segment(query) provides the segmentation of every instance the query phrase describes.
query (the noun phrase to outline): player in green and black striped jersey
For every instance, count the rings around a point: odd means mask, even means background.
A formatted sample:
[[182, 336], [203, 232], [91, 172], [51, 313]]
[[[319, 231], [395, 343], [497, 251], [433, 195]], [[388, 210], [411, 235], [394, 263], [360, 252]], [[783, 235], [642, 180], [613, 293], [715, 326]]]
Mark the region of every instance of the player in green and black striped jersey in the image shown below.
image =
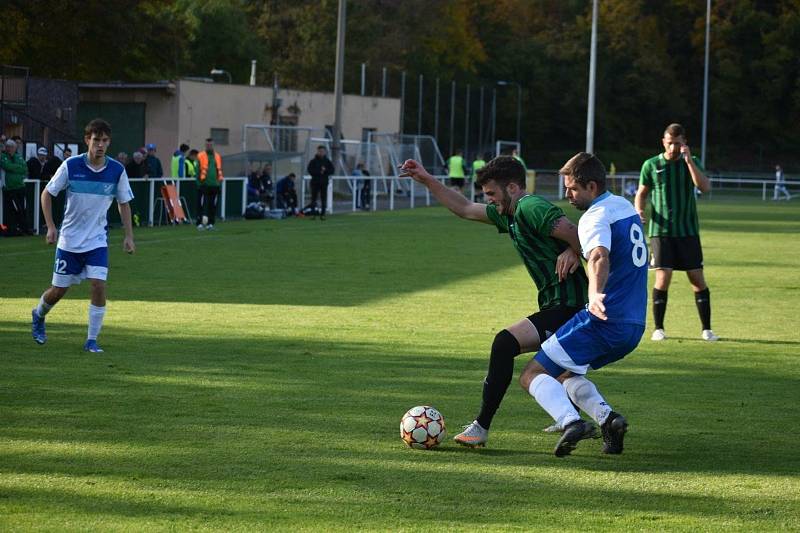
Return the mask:
[[454, 438], [457, 443], [468, 446], [483, 446], [487, 441], [489, 427], [513, 377], [514, 358], [519, 354], [538, 350], [541, 343], [587, 303], [588, 281], [579, 258], [580, 247], [576, 226], [569, 221], [561, 209], [542, 198], [526, 192], [526, 173], [521, 163], [509, 156], [499, 156], [478, 171], [476, 183], [482, 189], [488, 204], [472, 202], [456, 191], [449, 189], [433, 177], [417, 161], [407, 160], [402, 167], [404, 174], [425, 185], [442, 204], [455, 214], [466, 219], [494, 225], [500, 233], [508, 233], [538, 291], [539, 311], [499, 332], [493, 342], [487, 376], [484, 382], [481, 410], [476, 419]]
[[646, 219], [645, 208], [649, 196], [651, 203], [651, 209], [648, 233], [652, 255], [650, 264], [657, 272], [652, 296], [655, 330], [651, 338], [656, 341], [665, 340], [664, 323], [668, 292], [673, 270], [685, 270], [692, 286], [703, 329], [701, 336], [704, 340], [715, 341], [719, 339], [711, 329], [710, 293], [703, 274], [703, 260], [696, 204], [695, 188], [704, 193], [710, 190], [711, 184], [699, 160], [692, 156], [686, 141], [684, 129], [680, 124], [671, 124], [666, 128], [662, 141], [664, 152], [645, 161], [641, 169], [639, 189], [636, 194], [635, 205], [643, 223]]

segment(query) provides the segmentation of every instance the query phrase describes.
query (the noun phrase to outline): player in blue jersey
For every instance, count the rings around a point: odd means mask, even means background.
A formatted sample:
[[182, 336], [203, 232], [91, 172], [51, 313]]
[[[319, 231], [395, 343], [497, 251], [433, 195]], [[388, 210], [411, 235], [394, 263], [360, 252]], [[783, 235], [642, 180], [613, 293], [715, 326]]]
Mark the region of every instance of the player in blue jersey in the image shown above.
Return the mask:
[[[107, 211], [116, 198], [125, 233], [122, 249], [128, 253], [134, 253], [135, 249], [131, 219], [130, 202], [133, 196], [124, 167], [106, 155], [111, 139], [111, 126], [102, 119], [95, 119], [86, 126], [84, 139], [87, 146], [87, 153], [68, 158], [62, 163], [41, 194], [41, 204], [47, 227], [47, 244], [57, 244], [52, 285], [42, 295], [37, 306], [32, 311], [32, 333], [34, 341], [39, 344], [46, 343], [45, 316], [66, 293], [70, 286], [88, 278], [91, 284], [91, 299], [89, 307], [88, 336], [83, 348], [87, 352], [103, 352], [97, 343], [106, 309], [106, 281], [108, 272]], [[66, 207], [59, 235], [52, 216], [52, 198], [66, 189]]]
[[612, 409], [585, 375], [590, 368], [597, 369], [622, 358], [637, 347], [645, 328], [647, 297], [647, 265], [648, 251], [640, 218], [632, 205], [625, 199], [606, 191], [605, 168], [594, 155], [581, 152], [569, 160], [559, 172], [563, 175], [567, 198], [574, 207], [585, 212], [579, 222], [578, 233], [583, 255], [587, 262], [589, 303], [542, 344], [541, 349], [527, 365], [520, 376], [520, 383], [564, 430], [553, 453], [560, 457], [570, 454], [580, 440], [593, 436], [596, 430], [592, 423], [582, 420], [572, 402], [593, 418], [602, 429], [604, 453], [621, 454], [628, 421]]

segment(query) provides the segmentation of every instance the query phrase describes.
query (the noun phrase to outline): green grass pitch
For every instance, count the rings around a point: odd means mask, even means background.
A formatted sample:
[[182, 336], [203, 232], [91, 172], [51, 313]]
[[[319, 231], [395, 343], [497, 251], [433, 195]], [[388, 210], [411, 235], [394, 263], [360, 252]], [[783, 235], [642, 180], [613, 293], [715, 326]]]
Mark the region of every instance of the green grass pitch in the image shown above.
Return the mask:
[[[138, 230], [136, 255], [121, 252], [121, 230], [112, 230], [108, 312], [100, 340], [106, 354], [84, 354], [88, 298], [86, 283], [74, 289], [48, 316], [48, 343], [37, 347], [30, 337], [30, 310], [51, 278], [53, 251], [42, 238], [4, 239], [0, 248], [0, 530], [217, 530], [310, 531], [589, 530], [780, 531], [800, 529], [800, 445], [797, 440], [800, 357], [797, 310], [800, 290], [800, 203], [718, 201], [699, 205], [707, 275], [712, 294], [714, 330], [724, 339], [715, 344], [699, 341], [700, 325], [685, 275], [674, 277], [667, 315], [668, 342], [649, 342], [650, 326], [639, 348], [624, 360], [592, 375], [607, 398], [632, 423], [623, 456], [602, 456], [599, 441], [584, 441], [568, 459], [551, 455], [556, 437], [541, 432], [550, 419], [514, 381], [493, 425], [489, 446], [479, 451], [457, 447], [450, 438], [476, 414], [493, 333], [535, 310], [535, 290], [507, 237], [486, 226], [459, 220], [440, 208], [334, 216], [324, 222], [308, 220], [227, 222], [210, 234], [187, 227]], [[399, 418], [409, 407], [429, 403], [444, 413], [450, 436], [439, 450], [407, 450], [399, 438]]]

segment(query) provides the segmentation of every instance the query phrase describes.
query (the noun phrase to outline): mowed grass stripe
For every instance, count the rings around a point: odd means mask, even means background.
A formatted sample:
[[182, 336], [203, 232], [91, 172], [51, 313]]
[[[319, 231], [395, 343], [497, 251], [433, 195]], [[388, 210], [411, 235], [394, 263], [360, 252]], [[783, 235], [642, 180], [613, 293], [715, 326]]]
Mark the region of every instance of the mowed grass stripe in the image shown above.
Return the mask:
[[[712, 345], [699, 340], [699, 322], [686, 278], [676, 272], [667, 315], [669, 341], [659, 344], [646, 340], [625, 360], [592, 375], [611, 404], [629, 416], [631, 428], [622, 457], [602, 456], [599, 441], [584, 442], [567, 460], [551, 456], [555, 438], [540, 431], [549, 421], [537, 404], [513, 382], [485, 450], [468, 450], [449, 443], [430, 453], [406, 450], [398, 437], [399, 417], [411, 406], [430, 402], [444, 413], [451, 436], [475, 415], [493, 333], [535, 310], [536, 293], [508, 239], [490, 227], [460, 221], [440, 209], [334, 216], [324, 223], [307, 220], [222, 223], [216, 233], [200, 234], [192, 227], [140, 229], [138, 254], [128, 258], [118, 249], [119, 232], [112, 233], [109, 311], [101, 340], [107, 352], [99, 357], [80, 352], [86, 326], [87, 287], [79, 286], [48, 315], [50, 341], [42, 348], [30, 340], [28, 312], [49, 280], [51, 268], [40, 239], [0, 240], [0, 257], [7, 275], [0, 282], [0, 421], [0, 527], [7, 530], [152, 529], [406, 531], [487, 530], [771, 530], [800, 528], [800, 459], [792, 432], [779, 429], [796, 421], [799, 337], [791, 319], [798, 289], [800, 209], [790, 203], [700, 203], [700, 216], [715, 329], [725, 341]], [[8, 257], [6, 242], [22, 255]]]

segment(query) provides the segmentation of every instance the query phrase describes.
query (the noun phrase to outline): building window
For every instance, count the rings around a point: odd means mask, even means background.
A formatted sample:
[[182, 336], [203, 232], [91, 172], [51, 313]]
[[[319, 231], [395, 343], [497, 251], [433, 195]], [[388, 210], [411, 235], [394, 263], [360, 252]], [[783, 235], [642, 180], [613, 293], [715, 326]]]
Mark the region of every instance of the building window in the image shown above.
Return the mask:
[[210, 137], [213, 141], [215, 145], [220, 146], [225, 146], [229, 144], [229, 129], [225, 128], [210, 128]]

